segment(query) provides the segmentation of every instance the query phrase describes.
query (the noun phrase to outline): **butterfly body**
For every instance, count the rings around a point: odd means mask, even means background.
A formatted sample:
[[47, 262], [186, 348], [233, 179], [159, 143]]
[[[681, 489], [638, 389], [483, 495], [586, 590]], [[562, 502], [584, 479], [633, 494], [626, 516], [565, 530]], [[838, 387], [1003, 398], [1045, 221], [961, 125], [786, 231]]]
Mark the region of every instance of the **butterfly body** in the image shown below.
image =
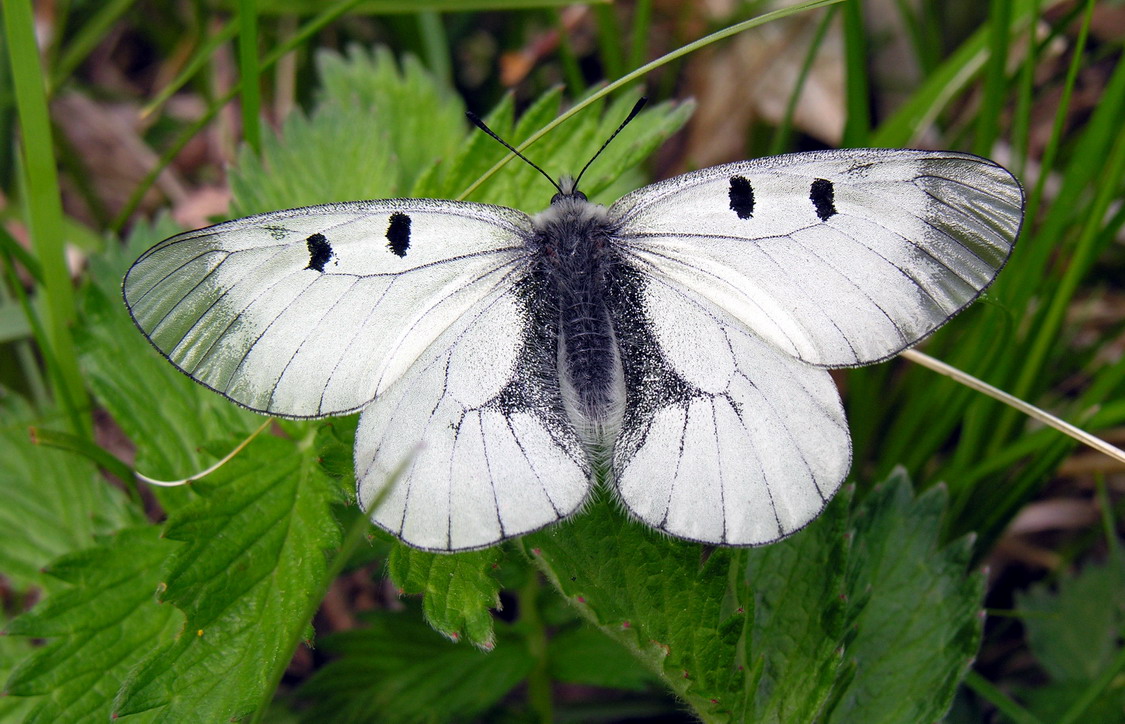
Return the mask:
[[532, 218], [534, 230], [530, 245], [533, 266], [544, 279], [543, 287], [549, 292], [536, 301], [557, 318], [557, 368], [554, 373], [560, 380], [561, 398], [587, 449], [592, 453], [612, 445], [612, 438], [619, 427], [624, 401], [623, 373], [608, 298], [616, 264], [613, 242], [615, 231], [609, 220], [606, 207], [591, 202], [564, 177], [561, 192], [553, 197], [549, 208]]
[[598, 467], [609, 470], [605, 482], [637, 520], [675, 536], [714, 544], [758, 546], [791, 534], [815, 517], [843, 482], [850, 466], [851, 442], [839, 396], [826, 368], [877, 363], [918, 342], [982, 294], [1008, 258], [1022, 221], [1023, 191], [1011, 174], [988, 160], [953, 152], [858, 149], [792, 154], [703, 169], [637, 190], [608, 207], [593, 203], [565, 180], [548, 209], [533, 217], [505, 207], [434, 199], [393, 199], [292, 209], [251, 217], [172, 237], [142, 255], [126, 275], [123, 294], [133, 319], [158, 350], [191, 378], [254, 410], [291, 417], [319, 417], [361, 410], [355, 453], [358, 498], [378, 524], [412, 546], [441, 552], [480, 548], [573, 515], [589, 496]]

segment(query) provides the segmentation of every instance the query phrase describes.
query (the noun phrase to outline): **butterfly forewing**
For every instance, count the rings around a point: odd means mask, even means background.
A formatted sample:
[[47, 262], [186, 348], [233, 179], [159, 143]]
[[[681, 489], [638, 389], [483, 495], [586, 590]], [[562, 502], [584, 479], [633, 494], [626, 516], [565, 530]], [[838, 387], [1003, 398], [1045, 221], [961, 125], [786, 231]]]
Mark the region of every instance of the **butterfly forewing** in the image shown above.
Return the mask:
[[124, 297], [133, 318], [152, 343], [180, 369], [203, 384], [252, 409], [291, 417], [316, 417], [358, 410], [402, 375], [450, 323], [491, 292], [511, 286], [525, 262], [530, 219], [522, 213], [501, 207], [445, 201], [398, 199], [303, 208], [246, 218], [173, 237], [152, 248], [135, 263], [124, 280]]
[[971, 302], [987, 287], [1008, 257], [1022, 221], [1023, 196], [1019, 184], [1007, 171], [985, 159], [960, 153], [862, 149], [793, 154], [719, 166], [680, 176], [639, 190], [622, 198], [609, 211], [618, 227], [621, 252], [637, 268], [686, 289], [695, 290], [785, 352], [807, 362], [827, 367], [866, 364], [892, 356], [923, 338]]

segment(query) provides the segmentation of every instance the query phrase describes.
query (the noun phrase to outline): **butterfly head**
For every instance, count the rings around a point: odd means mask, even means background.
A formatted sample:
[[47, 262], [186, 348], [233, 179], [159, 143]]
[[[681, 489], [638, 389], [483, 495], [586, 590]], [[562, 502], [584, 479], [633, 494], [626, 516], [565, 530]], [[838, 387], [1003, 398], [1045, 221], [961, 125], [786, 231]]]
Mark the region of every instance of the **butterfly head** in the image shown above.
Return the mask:
[[558, 192], [551, 198], [551, 204], [554, 205], [565, 200], [587, 201], [586, 195], [577, 189], [577, 179], [567, 176], [563, 176], [559, 178], [558, 187]]

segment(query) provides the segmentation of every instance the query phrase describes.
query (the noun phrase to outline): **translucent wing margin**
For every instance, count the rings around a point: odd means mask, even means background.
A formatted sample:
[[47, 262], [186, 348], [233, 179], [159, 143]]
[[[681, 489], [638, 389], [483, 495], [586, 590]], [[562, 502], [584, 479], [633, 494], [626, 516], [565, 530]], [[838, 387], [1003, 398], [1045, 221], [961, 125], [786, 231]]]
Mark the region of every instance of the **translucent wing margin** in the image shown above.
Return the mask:
[[741, 546], [767, 544], [793, 533], [816, 517], [841, 485], [850, 467], [851, 443], [839, 395], [827, 371], [802, 363], [755, 335], [703, 297], [660, 279], [625, 271], [619, 281], [614, 304], [618, 319], [631, 320], [618, 328], [627, 392], [625, 419], [613, 454], [614, 488], [626, 507], [646, 524], [676, 536], [712, 544]]
[[829, 367], [867, 364], [890, 357], [922, 339], [979, 296], [1006, 262], [1022, 223], [1023, 195], [1019, 183], [1003, 168], [983, 158], [954, 152], [860, 149], [791, 154], [713, 167], [664, 181], [625, 196], [610, 208], [610, 217], [618, 226], [621, 253], [636, 267], [681, 288], [695, 290], [785, 352], [812, 364]]
[[356, 411], [393, 383], [456, 318], [488, 294], [511, 285], [526, 257], [524, 241], [530, 230], [530, 219], [520, 212], [497, 206], [422, 199], [399, 199], [314, 206], [254, 216], [175, 236], [151, 248], [131, 267], [123, 283], [124, 300], [134, 320], [155, 347], [186, 375], [240, 404], [260, 412], [291, 417], [318, 417]]
[[373, 508], [372, 521], [413, 547], [440, 552], [478, 549], [540, 528], [574, 513], [586, 499], [591, 486], [591, 473], [585, 452], [563, 407], [557, 375], [557, 320], [534, 304], [534, 281], [526, 277], [511, 289], [491, 296], [475, 306], [441, 336], [407, 374], [365, 409], [360, 419], [355, 450], [358, 499], [365, 508]]

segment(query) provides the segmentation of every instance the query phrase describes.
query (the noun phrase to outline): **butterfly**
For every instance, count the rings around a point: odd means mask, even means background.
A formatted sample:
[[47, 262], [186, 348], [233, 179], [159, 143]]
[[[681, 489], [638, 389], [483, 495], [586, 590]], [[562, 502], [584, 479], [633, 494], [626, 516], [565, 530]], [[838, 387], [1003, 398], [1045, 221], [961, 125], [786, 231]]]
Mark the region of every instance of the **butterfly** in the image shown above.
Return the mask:
[[587, 502], [599, 473], [632, 517], [673, 536], [715, 545], [758, 546], [789, 536], [816, 517], [846, 478], [851, 462], [850, 435], [838, 392], [827, 369], [878, 363], [917, 343], [975, 300], [1006, 264], [1023, 220], [1023, 189], [1009, 171], [986, 159], [964, 153], [914, 150], [850, 149], [787, 154], [706, 168], [640, 188], [607, 207], [589, 201], [572, 179], [562, 178], [548, 208], [534, 216], [501, 206], [436, 199], [392, 199], [329, 204], [256, 215], [173, 236], [142, 254], [122, 282], [125, 303], [138, 328], [170, 362], [197, 382], [256, 412], [290, 418], [318, 418], [362, 411], [355, 440], [357, 496], [377, 525], [415, 548], [445, 553], [486, 547], [566, 519]]

